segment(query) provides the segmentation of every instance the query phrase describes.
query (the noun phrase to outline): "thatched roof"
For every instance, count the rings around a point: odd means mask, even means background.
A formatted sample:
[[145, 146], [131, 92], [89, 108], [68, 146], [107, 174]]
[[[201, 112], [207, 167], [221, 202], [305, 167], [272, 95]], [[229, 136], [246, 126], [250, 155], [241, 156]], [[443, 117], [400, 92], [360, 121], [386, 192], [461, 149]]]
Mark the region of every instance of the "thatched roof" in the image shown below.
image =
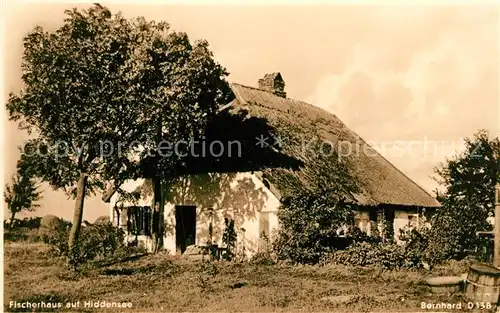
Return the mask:
[[[350, 173], [359, 185], [360, 192], [353, 196], [360, 205], [378, 205], [382, 204], [425, 207], [439, 207], [439, 202], [372, 148], [364, 140], [351, 130], [334, 115], [313, 105], [304, 102], [278, 96], [268, 91], [233, 83], [231, 87], [236, 97], [232, 107], [231, 111], [246, 110], [250, 116], [265, 118], [269, 124], [283, 134], [294, 132], [296, 136], [308, 140], [315, 136], [320, 140], [328, 142], [335, 149], [349, 146], [355, 152], [345, 156], [350, 164]], [[301, 160], [301, 142], [294, 145], [283, 147], [283, 151]], [[282, 186], [270, 186], [279, 194], [283, 194]], [[272, 171], [263, 171], [262, 177], [272, 175]], [[300, 170], [292, 172], [300, 177]]]
[[[335, 164], [316, 162], [314, 153], [304, 157], [304, 139], [307, 143], [313, 140], [329, 143], [348, 165], [348, 177], [356, 183], [358, 191], [353, 195], [356, 202], [361, 205], [375, 206], [380, 205], [414, 206], [430, 208], [439, 206], [439, 202], [399, 170], [371, 147], [360, 137], [339, 120], [335, 115], [310, 104], [285, 97], [285, 93], [255, 88], [234, 83], [230, 85], [235, 97], [231, 103], [222, 107], [215, 120], [207, 127], [206, 134], [208, 140], [219, 140], [223, 142], [236, 139], [244, 143], [243, 153], [241, 158], [227, 157], [186, 159], [184, 166], [175, 170], [178, 175], [212, 172], [254, 172], [279, 199], [290, 192], [289, 184], [284, 184], [280, 176], [292, 177], [301, 184], [306, 185], [309, 176], [304, 168], [319, 167], [313, 170], [319, 176], [339, 169]], [[277, 147], [259, 149], [255, 145], [255, 139], [259, 134], [268, 135], [270, 130], [284, 141]], [[103, 198], [106, 203], [121, 185], [119, 184], [108, 189]], [[339, 151], [339, 147], [346, 148], [348, 143], [353, 153], [345, 154], [346, 151]]]

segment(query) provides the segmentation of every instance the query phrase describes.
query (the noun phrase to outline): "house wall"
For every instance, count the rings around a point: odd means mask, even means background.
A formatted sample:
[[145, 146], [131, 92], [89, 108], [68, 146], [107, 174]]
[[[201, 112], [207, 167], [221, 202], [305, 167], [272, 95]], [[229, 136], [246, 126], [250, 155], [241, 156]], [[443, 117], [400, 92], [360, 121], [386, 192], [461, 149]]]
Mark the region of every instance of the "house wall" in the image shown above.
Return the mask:
[[[176, 254], [175, 217], [175, 205], [196, 205], [196, 235], [195, 244], [200, 245], [206, 244], [209, 239], [209, 222], [210, 218], [209, 209], [213, 208], [213, 242], [221, 245], [224, 228], [224, 217], [234, 219], [237, 236], [237, 250], [248, 257], [264, 248], [260, 234], [263, 226], [268, 226], [267, 233], [272, 234], [278, 227], [278, 219], [276, 214], [280, 204], [279, 200], [264, 185], [260, 180], [250, 173], [214, 173], [210, 174], [194, 175], [183, 177], [174, 184], [165, 188], [165, 204], [164, 208], [165, 226], [164, 248], [169, 250], [171, 254]], [[130, 192], [134, 190], [144, 182], [144, 180], [126, 181], [122, 188]], [[119, 197], [115, 194], [110, 200], [110, 217], [114, 216], [114, 207]], [[146, 236], [138, 236], [138, 240], [144, 243], [147, 247], [151, 247], [151, 240]], [[152, 205], [152, 196], [145, 199], [141, 199], [139, 205]], [[118, 222], [115, 217], [112, 224], [122, 226]], [[128, 240], [133, 240], [136, 236], [129, 236]], [[266, 216], [261, 223], [261, 214]]]
[[250, 173], [228, 173], [218, 174], [193, 175], [184, 177], [169, 189], [166, 196], [165, 215], [165, 224], [166, 234], [163, 245], [174, 254], [176, 250], [175, 233], [175, 205], [195, 205], [197, 218], [196, 229], [196, 245], [206, 244], [210, 238], [208, 229], [210, 220], [209, 208], [213, 208], [213, 235], [212, 242], [222, 245], [222, 236], [225, 228], [224, 219], [229, 218], [235, 220], [235, 230], [237, 234], [237, 249], [249, 256], [259, 250], [261, 226], [260, 219], [262, 214], [266, 214], [270, 231], [278, 228], [277, 210], [280, 205], [279, 201], [264, 185], [260, 180]]
[[[272, 242], [274, 233], [278, 228], [279, 224], [277, 214], [280, 202], [256, 176], [250, 173], [215, 173], [209, 174], [185, 176], [174, 184], [165, 188], [165, 197], [166, 201], [164, 209], [165, 227], [164, 248], [169, 250], [171, 254], [176, 254], [175, 217], [175, 205], [196, 205], [196, 245], [205, 245], [209, 239], [209, 209], [213, 208], [213, 235], [212, 242], [222, 245], [222, 236], [225, 228], [224, 217], [234, 219], [237, 236], [237, 248], [240, 253], [244, 252], [247, 257], [260, 250], [265, 249], [265, 241], [261, 239], [262, 228], [267, 226], [266, 232]], [[409, 224], [409, 215], [416, 214], [418, 211], [404, 210], [394, 210], [394, 240], [399, 241], [400, 229]], [[360, 209], [356, 214], [357, 226], [364, 226], [363, 230], [368, 231], [368, 222], [371, 220], [369, 210]], [[122, 227], [127, 227], [116, 219], [114, 207], [117, 203], [118, 195], [114, 194], [110, 202], [110, 215], [113, 224]], [[121, 188], [129, 192], [133, 191], [144, 183], [143, 179], [135, 181], [126, 181]], [[149, 206], [152, 202], [152, 195], [148, 198], [142, 198], [134, 205], [143, 206]], [[147, 236], [137, 236], [138, 240], [144, 243], [147, 247], [151, 247], [151, 239]], [[126, 238], [131, 241], [137, 237], [131, 235]]]

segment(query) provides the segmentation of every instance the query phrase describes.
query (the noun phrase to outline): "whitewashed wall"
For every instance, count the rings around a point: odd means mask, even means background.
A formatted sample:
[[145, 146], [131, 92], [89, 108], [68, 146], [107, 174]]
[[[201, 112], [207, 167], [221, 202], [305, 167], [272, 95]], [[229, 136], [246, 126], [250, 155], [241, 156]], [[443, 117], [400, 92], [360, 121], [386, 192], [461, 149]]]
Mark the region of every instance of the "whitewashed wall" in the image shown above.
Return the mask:
[[[237, 249], [248, 257], [259, 250], [260, 236], [260, 231], [259, 219], [262, 212], [267, 212], [268, 216], [270, 233], [272, 234], [278, 227], [278, 219], [276, 214], [280, 204], [279, 200], [264, 185], [260, 180], [250, 173], [227, 173], [223, 174], [213, 174], [186, 176], [174, 185], [168, 188], [166, 194], [166, 201], [164, 209], [166, 235], [164, 239], [164, 248], [169, 250], [171, 254], [176, 254], [175, 229], [175, 205], [196, 205], [196, 244], [205, 244], [209, 238], [208, 230], [209, 220], [208, 208], [213, 208], [214, 212], [213, 235], [213, 241], [221, 246], [224, 227], [224, 217], [235, 219], [235, 229], [237, 233]], [[132, 191], [143, 183], [143, 179], [135, 181], [128, 181], [121, 187], [127, 191]], [[110, 216], [114, 217], [113, 210], [118, 197], [116, 193], [110, 200]], [[141, 199], [138, 205], [145, 206], [151, 205], [152, 199]], [[150, 245], [149, 239], [144, 235], [137, 238], [142, 241], [148, 246]], [[116, 219], [112, 223], [117, 226]]]
[[408, 224], [408, 212], [404, 211], [400, 211], [396, 210], [395, 212], [394, 225], [394, 232], [395, 242], [399, 242], [400, 233], [400, 229], [401, 229]]
[[205, 179], [199, 175], [195, 176], [188, 176], [170, 189], [165, 208], [165, 216], [167, 235], [164, 240], [165, 247], [174, 254], [176, 249], [175, 238], [175, 205], [195, 205], [197, 214], [196, 237], [196, 244], [205, 244], [209, 239], [208, 227], [209, 223], [209, 209], [213, 208], [214, 213], [213, 232], [212, 241], [222, 246], [222, 237], [225, 226], [224, 218], [230, 218], [235, 220], [235, 228], [237, 235], [237, 247], [240, 252], [244, 251], [247, 256], [257, 252], [259, 245], [260, 233], [259, 220], [261, 212], [269, 212], [269, 223], [270, 229], [275, 229], [279, 226], [276, 213], [281, 202], [268, 190], [260, 180], [250, 173], [229, 173], [225, 174], [206, 174]]

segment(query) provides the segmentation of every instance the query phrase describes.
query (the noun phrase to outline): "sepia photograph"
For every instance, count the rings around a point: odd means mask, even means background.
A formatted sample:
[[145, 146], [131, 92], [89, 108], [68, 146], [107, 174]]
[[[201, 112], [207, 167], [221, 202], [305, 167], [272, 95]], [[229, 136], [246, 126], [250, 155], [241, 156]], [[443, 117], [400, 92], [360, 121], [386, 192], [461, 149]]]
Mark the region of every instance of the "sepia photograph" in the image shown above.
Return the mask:
[[4, 115], [3, 124], [3, 312], [500, 312], [500, 41], [500, 4], [493, 2], [464, 3], [302, 2], [168, 2], [112, 1], [96, 3], [10, 0], [2, 3]]

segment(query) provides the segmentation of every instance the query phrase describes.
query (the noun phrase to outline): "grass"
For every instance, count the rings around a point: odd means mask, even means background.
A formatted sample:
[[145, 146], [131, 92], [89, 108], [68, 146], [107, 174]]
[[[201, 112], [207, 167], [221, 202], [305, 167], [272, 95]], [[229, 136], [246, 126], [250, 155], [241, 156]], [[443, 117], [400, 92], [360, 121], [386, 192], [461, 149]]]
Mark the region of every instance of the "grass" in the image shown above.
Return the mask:
[[[446, 295], [434, 294], [421, 282], [425, 277], [436, 274], [420, 271], [388, 271], [373, 269], [335, 266], [330, 267], [275, 265], [255, 265], [244, 263], [217, 262], [205, 265], [200, 261], [190, 261], [177, 259], [165, 254], [139, 256], [120, 262], [112, 262], [89, 265], [77, 274], [68, 270], [63, 259], [51, 257], [48, 253], [48, 247], [42, 243], [24, 242], [5, 242], [4, 311], [21, 311], [9, 307], [9, 301], [26, 302], [43, 302], [62, 303], [62, 307], [56, 311], [103, 312], [155, 312], [159, 311], [220, 312], [407, 312], [427, 311], [420, 308], [422, 301], [429, 303], [449, 302], [453, 303], [466, 301], [461, 294]], [[83, 301], [132, 302], [133, 309], [95, 309], [83, 307]], [[436, 269], [438, 275], [456, 275], [464, 271], [465, 267], [456, 265]], [[321, 299], [344, 295], [351, 295], [343, 304]], [[80, 308], [65, 308], [66, 302], [75, 303], [80, 300]]]

